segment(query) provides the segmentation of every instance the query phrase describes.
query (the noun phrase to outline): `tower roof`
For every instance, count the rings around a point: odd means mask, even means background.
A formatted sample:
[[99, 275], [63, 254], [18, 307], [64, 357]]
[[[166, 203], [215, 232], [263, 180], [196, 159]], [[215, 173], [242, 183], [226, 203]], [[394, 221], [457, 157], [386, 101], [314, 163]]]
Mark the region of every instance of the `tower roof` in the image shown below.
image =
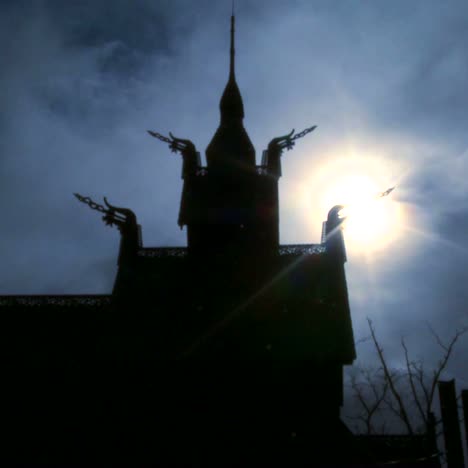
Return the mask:
[[232, 14], [231, 21], [230, 58], [229, 77], [220, 101], [220, 124], [216, 132], [206, 150], [207, 162], [209, 167], [229, 166], [234, 167], [255, 167], [255, 150], [246, 131], [243, 126], [244, 110], [242, 97], [236, 81], [235, 72], [235, 18]]

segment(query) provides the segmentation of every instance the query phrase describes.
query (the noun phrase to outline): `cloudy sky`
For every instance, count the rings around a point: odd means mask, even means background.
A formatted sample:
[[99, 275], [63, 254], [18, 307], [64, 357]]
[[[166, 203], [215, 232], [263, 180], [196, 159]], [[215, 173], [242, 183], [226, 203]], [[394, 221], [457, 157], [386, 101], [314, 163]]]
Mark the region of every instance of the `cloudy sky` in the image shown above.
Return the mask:
[[[391, 364], [400, 365], [399, 337], [406, 336], [413, 356], [424, 356], [430, 366], [440, 354], [426, 326], [429, 321], [445, 340], [468, 321], [468, 247], [465, 240], [468, 226], [468, 92], [468, 2], [464, 0], [334, 0], [237, 0], [237, 79], [244, 99], [246, 127], [257, 151], [257, 162], [271, 138], [316, 124], [320, 127], [284, 155], [281, 188], [281, 243], [319, 243], [321, 224], [327, 213], [323, 194], [345, 173], [356, 170], [375, 177], [383, 190], [397, 183], [393, 198], [402, 213], [401, 225], [392, 241], [376, 251], [348, 248], [347, 274], [356, 339], [367, 335], [365, 317], [371, 316]], [[71, 194], [76, 192], [134, 209], [142, 226], [145, 246], [184, 245], [185, 233], [176, 226], [181, 185], [181, 163], [164, 144], [146, 135], [146, 128], [191, 139], [203, 154], [219, 122], [218, 102], [227, 78], [230, 1], [208, 0], [61, 1], [3, 0], [0, 4], [0, 38], [3, 48], [0, 76], [0, 158], [2, 233], [0, 240], [0, 294], [108, 293], [113, 285], [119, 238], [118, 232], [103, 225], [98, 214], [77, 202]], [[468, 336], [463, 337], [445, 377], [457, 377], [458, 387], [468, 387], [468, 370], [464, 370], [463, 358], [468, 352]], [[358, 347], [360, 361], [372, 361], [373, 352], [366, 342]]]

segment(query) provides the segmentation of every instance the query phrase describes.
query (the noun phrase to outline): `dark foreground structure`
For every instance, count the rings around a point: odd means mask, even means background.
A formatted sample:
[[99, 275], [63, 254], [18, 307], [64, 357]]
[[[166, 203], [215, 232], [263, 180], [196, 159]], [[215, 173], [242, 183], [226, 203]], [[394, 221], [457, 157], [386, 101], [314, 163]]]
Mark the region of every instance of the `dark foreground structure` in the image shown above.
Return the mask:
[[199, 154], [191, 141], [149, 132], [182, 156], [183, 187], [178, 224], [187, 229], [187, 248], [149, 248], [142, 245], [139, 225], [133, 211], [108, 204], [100, 205], [78, 194], [76, 198], [103, 214], [105, 223], [119, 227], [121, 239], [117, 276], [111, 296], [1, 296], [0, 301], [8, 360], [7, 377], [12, 391], [8, 398], [8, 455], [16, 461], [33, 463], [68, 462], [140, 462], [257, 465], [274, 464], [292, 465], [355, 464], [370, 460], [340, 418], [343, 387], [343, 366], [353, 364], [355, 352], [344, 268], [345, 254], [338, 207], [332, 208], [324, 225], [322, 243], [309, 245], [279, 245], [278, 182], [281, 175], [281, 153], [315, 127], [273, 139], [263, 153], [261, 165], [256, 165], [255, 151], [243, 125], [243, 104], [234, 73], [234, 21], [232, 17], [229, 79], [220, 102], [221, 123], [206, 151], [207, 167], [202, 167]]

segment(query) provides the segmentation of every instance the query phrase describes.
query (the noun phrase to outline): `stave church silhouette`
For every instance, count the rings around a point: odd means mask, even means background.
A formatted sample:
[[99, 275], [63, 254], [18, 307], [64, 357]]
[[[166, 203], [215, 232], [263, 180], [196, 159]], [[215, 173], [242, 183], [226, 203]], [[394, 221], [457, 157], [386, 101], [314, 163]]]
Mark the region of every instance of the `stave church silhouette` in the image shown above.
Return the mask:
[[106, 224], [119, 228], [121, 237], [117, 274], [111, 295], [0, 296], [0, 304], [5, 323], [9, 378], [14, 384], [10, 397], [9, 446], [17, 461], [50, 463], [75, 462], [139, 462], [205, 464], [264, 464], [341, 463], [353, 459], [353, 437], [339, 417], [343, 398], [343, 367], [355, 361], [355, 350], [344, 266], [346, 258], [338, 207], [332, 207], [324, 224], [321, 243], [304, 245], [279, 245], [279, 190], [282, 152], [290, 150], [298, 139], [315, 130], [315, 126], [272, 139], [257, 166], [255, 150], [243, 125], [244, 107], [235, 74], [234, 19], [232, 15], [229, 78], [220, 101], [220, 124], [206, 150], [206, 168], [192, 141], [151, 131], [151, 135], [181, 155], [183, 184], [178, 223], [187, 231], [187, 247], [143, 247], [141, 230], [134, 212], [105, 201], [103, 205], [76, 193], [78, 200], [101, 213]]

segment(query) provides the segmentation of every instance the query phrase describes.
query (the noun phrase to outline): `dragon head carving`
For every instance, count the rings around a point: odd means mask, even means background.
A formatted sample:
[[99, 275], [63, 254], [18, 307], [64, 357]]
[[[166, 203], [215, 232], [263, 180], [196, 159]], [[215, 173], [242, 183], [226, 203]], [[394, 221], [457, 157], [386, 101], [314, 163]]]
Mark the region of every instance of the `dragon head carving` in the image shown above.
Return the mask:
[[294, 143], [291, 138], [294, 133], [295, 129], [292, 129], [292, 131], [286, 135], [274, 138], [269, 142], [268, 149], [269, 151], [274, 150], [280, 150], [280, 151], [286, 148], [289, 150], [294, 146]]
[[121, 229], [124, 224], [129, 225], [136, 225], [137, 223], [136, 216], [133, 211], [127, 208], [116, 207], [112, 205], [108, 202], [106, 197], [104, 197], [104, 202], [108, 210], [103, 217], [106, 224], [111, 226], [115, 224]]
[[192, 141], [185, 139], [175, 137], [171, 132], [169, 132], [172, 142], [171, 140], [170, 147], [173, 152], [175, 152], [180, 151], [182, 155], [190, 154], [192, 153], [196, 153], [196, 148]]

